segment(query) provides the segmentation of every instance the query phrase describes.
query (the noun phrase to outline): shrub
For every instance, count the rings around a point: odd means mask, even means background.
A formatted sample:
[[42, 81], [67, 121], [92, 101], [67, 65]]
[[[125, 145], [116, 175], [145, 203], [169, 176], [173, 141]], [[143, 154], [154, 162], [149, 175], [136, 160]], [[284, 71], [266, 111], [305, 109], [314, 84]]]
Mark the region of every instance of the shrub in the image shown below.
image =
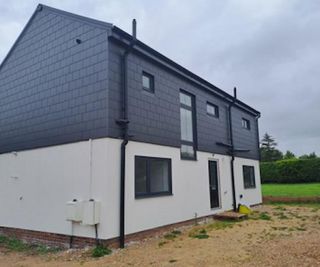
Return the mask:
[[261, 171], [261, 177], [262, 183], [301, 183], [320, 182], [320, 158], [316, 158], [314, 159], [296, 159], [282, 160], [274, 162], [265, 162], [261, 163], [260, 167]]
[[111, 254], [112, 252], [109, 248], [102, 245], [97, 245], [92, 251], [92, 257], [100, 257]]

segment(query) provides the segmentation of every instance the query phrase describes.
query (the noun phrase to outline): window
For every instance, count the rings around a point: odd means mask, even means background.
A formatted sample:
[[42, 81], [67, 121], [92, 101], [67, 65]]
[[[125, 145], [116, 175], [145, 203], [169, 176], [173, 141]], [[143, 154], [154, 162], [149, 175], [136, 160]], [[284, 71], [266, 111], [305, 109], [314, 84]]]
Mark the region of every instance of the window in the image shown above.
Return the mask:
[[154, 196], [163, 195], [172, 195], [171, 182], [171, 159], [157, 158], [139, 156], [135, 156], [135, 197], [138, 198]]
[[207, 103], [207, 114], [211, 116], [216, 117], [218, 118], [219, 116], [219, 109], [217, 105], [212, 104], [208, 102]]
[[195, 130], [195, 123], [194, 100], [194, 96], [184, 92], [185, 91], [180, 91], [180, 113], [181, 135], [181, 158], [186, 159], [196, 159]]
[[144, 72], [142, 72], [142, 85], [143, 89], [152, 93], [154, 93], [154, 76], [148, 73]]
[[243, 169], [244, 187], [245, 188], [254, 188], [256, 187], [255, 183], [255, 179], [254, 168], [253, 166], [245, 166], [244, 164]]
[[242, 127], [246, 129], [250, 130], [250, 121], [244, 118], [242, 118]]

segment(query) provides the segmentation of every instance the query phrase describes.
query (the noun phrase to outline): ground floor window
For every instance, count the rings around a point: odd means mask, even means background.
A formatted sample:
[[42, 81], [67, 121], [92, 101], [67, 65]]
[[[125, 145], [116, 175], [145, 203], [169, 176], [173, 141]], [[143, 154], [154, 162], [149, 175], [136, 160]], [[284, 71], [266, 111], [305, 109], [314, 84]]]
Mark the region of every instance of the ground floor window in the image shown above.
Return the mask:
[[248, 166], [244, 165], [243, 168], [244, 187], [245, 188], [254, 188], [256, 187], [255, 183], [255, 179], [254, 168], [253, 166]]
[[159, 158], [139, 156], [135, 156], [135, 197], [138, 198], [172, 194], [172, 186], [171, 163], [171, 159], [163, 158]]

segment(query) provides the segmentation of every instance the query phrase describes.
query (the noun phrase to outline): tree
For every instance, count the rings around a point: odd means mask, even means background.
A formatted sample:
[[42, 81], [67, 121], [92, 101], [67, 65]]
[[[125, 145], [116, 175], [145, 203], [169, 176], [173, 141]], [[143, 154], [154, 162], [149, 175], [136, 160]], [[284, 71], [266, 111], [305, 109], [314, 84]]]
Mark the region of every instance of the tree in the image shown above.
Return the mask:
[[265, 133], [261, 141], [260, 154], [261, 152], [261, 161], [275, 161], [279, 160], [283, 158], [283, 155], [281, 151], [277, 149], [276, 148], [277, 144], [272, 136], [267, 133]]
[[317, 156], [315, 152], [310, 153], [309, 155], [307, 154], [305, 154], [299, 157], [299, 159], [313, 159], [317, 158]]
[[291, 159], [296, 158], [294, 153], [288, 150], [287, 150], [283, 157], [283, 159]]

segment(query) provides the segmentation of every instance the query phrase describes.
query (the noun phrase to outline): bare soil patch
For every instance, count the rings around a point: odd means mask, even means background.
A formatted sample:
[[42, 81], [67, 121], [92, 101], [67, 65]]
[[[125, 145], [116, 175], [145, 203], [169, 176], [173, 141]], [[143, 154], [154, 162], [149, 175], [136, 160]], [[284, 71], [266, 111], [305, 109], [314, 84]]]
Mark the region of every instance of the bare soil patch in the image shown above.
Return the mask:
[[275, 202], [288, 203], [320, 203], [320, 197], [316, 196], [295, 197], [281, 196], [263, 196], [263, 203]]
[[131, 244], [124, 250], [114, 250], [112, 254], [98, 259], [90, 258], [90, 250], [74, 250], [42, 255], [31, 255], [21, 252], [13, 252], [0, 247], [0, 266], [18, 266], [22, 267], [33, 266], [85, 266], [89, 267], [108, 266], [242, 266], [320, 266], [320, 208], [289, 206], [267, 206], [256, 207], [253, 215], [247, 220], [235, 223], [214, 221], [210, 220], [203, 224], [181, 228], [158, 237]]

